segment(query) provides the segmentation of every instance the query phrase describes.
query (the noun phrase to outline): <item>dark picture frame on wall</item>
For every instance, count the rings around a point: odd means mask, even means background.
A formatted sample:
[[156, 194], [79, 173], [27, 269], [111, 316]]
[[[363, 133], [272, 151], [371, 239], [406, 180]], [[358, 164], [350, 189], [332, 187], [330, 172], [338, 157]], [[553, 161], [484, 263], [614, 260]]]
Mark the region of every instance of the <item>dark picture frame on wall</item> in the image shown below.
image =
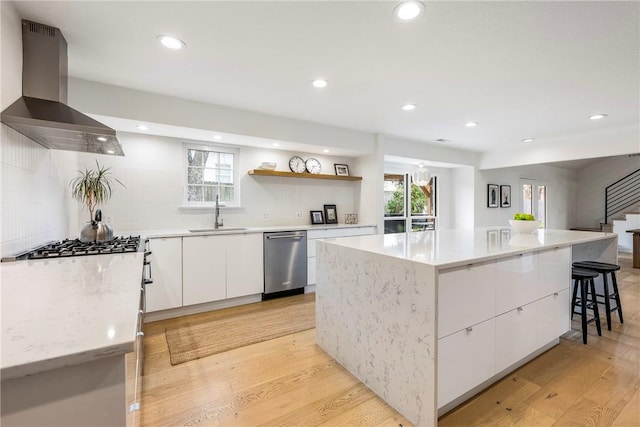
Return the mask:
[[336, 205], [324, 205], [324, 211], [325, 223], [328, 224], [337, 224], [338, 222], [338, 217], [336, 207]]
[[511, 207], [511, 186], [509, 185], [500, 185], [500, 207], [504, 208], [508, 208]]
[[492, 208], [498, 208], [499, 206], [499, 185], [495, 184], [488, 184], [487, 189], [487, 207]]
[[323, 211], [317, 210], [315, 210], [310, 211], [311, 220], [311, 224], [324, 224], [324, 220]]

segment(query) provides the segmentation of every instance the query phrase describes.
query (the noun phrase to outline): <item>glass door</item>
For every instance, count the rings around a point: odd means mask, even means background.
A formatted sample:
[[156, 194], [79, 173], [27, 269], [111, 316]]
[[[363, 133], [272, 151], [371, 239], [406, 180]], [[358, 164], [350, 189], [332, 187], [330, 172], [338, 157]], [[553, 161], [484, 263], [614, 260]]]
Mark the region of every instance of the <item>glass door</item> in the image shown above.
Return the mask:
[[521, 212], [534, 215], [536, 219], [541, 221], [540, 228], [546, 228], [547, 196], [547, 183], [545, 182], [532, 180], [521, 180]]
[[385, 206], [384, 215], [384, 234], [399, 233], [410, 231], [419, 231], [434, 230], [436, 226], [436, 201], [437, 177], [433, 176], [427, 186], [419, 186], [413, 183], [410, 174], [384, 174], [384, 181]]

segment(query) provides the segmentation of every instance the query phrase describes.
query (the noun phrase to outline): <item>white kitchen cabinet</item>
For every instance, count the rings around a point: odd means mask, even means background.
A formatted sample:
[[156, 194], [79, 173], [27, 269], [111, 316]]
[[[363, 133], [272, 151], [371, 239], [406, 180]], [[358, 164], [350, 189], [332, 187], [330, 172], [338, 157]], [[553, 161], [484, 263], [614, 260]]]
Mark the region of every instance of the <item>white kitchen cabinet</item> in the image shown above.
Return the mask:
[[496, 374], [527, 356], [538, 348], [538, 316], [541, 315], [537, 310], [537, 305], [532, 303], [522, 306], [496, 317], [495, 322], [495, 330], [496, 338], [495, 343], [496, 365]]
[[225, 236], [226, 240], [226, 297], [230, 298], [248, 295], [259, 294], [264, 291], [263, 267], [264, 263], [263, 250], [263, 233], [256, 233], [254, 234], [242, 234]]
[[183, 306], [221, 300], [226, 298], [226, 236], [196, 236], [183, 238]]
[[179, 307], [183, 306], [182, 305], [182, 238], [178, 237], [172, 238], [158, 238], [149, 240], [149, 248], [152, 253], [149, 257], [151, 264], [151, 268], [153, 283], [146, 285], [146, 311], [151, 312]]
[[537, 253], [528, 253], [505, 259], [498, 260], [496, 264], [496, 314], [501, 314], [522, 306], [538, 298], [538, 258]]
[[495, 274], [496, 262], [491, 263], [470, 265], [441, 272], [438, 276], [438, 337], [441, 338], [465, 328], [470, 325], [479, 323], [495, 316]]
[[536, 310], [539, 314], [538, 319], [538, 347], [542, 346], [550, 342], [570, 330], [571, 326], [570, 315], [571, 310], [570, 301], [570, 292], [568, 288], [552, 294], [535, 302], [535, 306]]
[[327, 229], [307, 230], [307, 285], [314, 285], [316, 281], [316, 239], [343, 237], [349, 237], [367, 235], [371, 235], [376, 233], [376, 227], [372, 226], [365, 226], [361, 227], [346, 227]]
[[495, 322], [492, 318], [438, 340], [438, 364], [437, 406], [440, 408], [479, 384], [492, 377], [495, 373], [495, 349], [494, 345], [496, 331]]
[[545, 267], [539, 270], [538, 287], [538, 292], [537, 297], [541, 298], [551, 294], [569, 288], [571, 281], [571, 268], [566, 268], [572, 264], [571, 248], [556, 248], [549, 250], [538, 252], [538, 264]]

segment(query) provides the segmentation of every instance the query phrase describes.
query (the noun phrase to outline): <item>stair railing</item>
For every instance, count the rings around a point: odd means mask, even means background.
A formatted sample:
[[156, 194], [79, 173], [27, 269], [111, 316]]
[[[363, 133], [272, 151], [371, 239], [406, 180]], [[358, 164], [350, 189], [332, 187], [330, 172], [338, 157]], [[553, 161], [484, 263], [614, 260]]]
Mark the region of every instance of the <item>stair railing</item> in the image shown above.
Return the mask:
[[640, 202], [640, 168], [610, 185], [605, 188], [605, 224], [608, 224], [608, 218]]

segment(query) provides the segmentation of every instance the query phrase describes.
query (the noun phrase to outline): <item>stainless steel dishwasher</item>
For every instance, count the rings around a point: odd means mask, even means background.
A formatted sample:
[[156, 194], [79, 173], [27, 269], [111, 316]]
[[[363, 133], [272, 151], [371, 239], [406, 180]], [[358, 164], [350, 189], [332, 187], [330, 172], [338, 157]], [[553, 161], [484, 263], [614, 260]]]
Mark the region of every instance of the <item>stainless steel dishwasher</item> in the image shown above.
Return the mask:
[[303, 293], [307, 282], [307, 240], [306, 231], [289, 231], [285, 232], [276, 232], [264, 233], [264, 292], [263, 299], [299, 293]]

